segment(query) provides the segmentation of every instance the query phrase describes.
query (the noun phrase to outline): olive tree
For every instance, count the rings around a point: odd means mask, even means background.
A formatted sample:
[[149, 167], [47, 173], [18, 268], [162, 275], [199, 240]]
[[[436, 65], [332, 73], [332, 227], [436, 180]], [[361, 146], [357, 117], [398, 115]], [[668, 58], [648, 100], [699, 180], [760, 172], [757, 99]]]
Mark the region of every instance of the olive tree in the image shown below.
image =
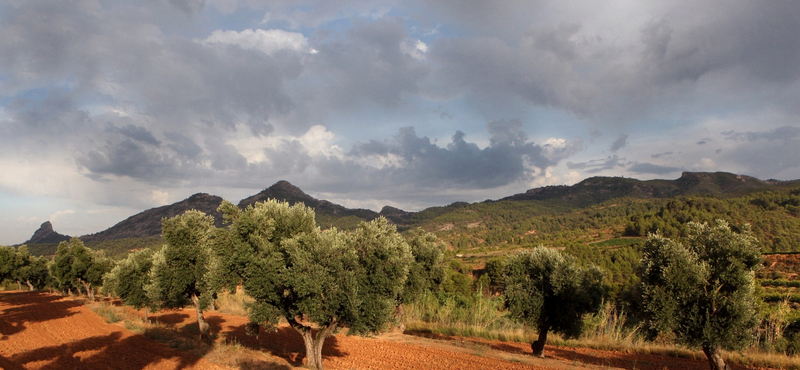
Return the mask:
[[148, 307], [153, 305], [144, 287], [150, 284], [150, 272], [152, 268], [154, 251], [150, 249], [145, 249], [129, 254], [127, 258], [121, 261], [108, 273], [104, 277], [104, 290], [121, 299], [123, 303], [138, 309], [144, 308], [145, 321], [148, 317]]
[[725, 221], [717, 220], [715, 225], [688, 223], [688, 236], [683, 243], [657, 235], [649, 235], [644, 247], [640, 272], [642, 296], [642, 308], [646, 317], [649, 337], [653, 338], [663, 332], [673, 332], [681, 343], [688, 346], [701, 348], [708, 358], [711, 370], [721, 370], [726, 368], [719, 349], [740, 350], [750, 341], [753, 328], [758, 324], [754, 277], [754, 270], [761, 264], [762, 256], [748, 225], [743, 226], [741, 233], [735, 233]]
[[59, 244], [52, 263], [49, 268], [50, 273], [57, 282], [62, 290], [70, 291], [73, 287], [79, 290], [80, 286], [84, 287], [90, 300], [94, 302], [94, 286], [102, 284], [102, 277], [106, 272], [110, 270], [111, 264], [101, 253], [92, 250], [85, 246], [83, 242], [77, 238], [73, 238], [68, 241], [63, 241]]
[[[325, 339], [341, 327], [348, 327], [348, 334], [362, 334], [378, 332], [392, 319], [396, 302], [405, 283], [412, 257], [408, 244], [383, 217], [360, 225], [352, 232], [333, 230], [322, 231], [316, 226], [314, 210], [299, 204], [291, 207], [288, 203], [270, 200], [252, 205], [242, 210], [225, 201], [219, 208], [230, 227], [226, 230], [219, 229], [214, 252], [220, 257], [219, 278], [230, 290], [238, 283], [255, 301], [249, 308], [250, 320], [272, 330], [281, 316], [300, 334], [305, 342], [307, 367], [322, 370], [322, 349]], [[312, 330], [312, 323], [317, 329], [316, 335]]]
[[41, 289], [46, 285], [49, 274], [47, 266], [48, 259], [44, 257], [38, 257], [30, 254], [26, 245], [23, 245], [17, 248], [15, 270], [13, 274], [13, 279], [16, 280], [21, 290], [21, 284], [24, 282], [28, 287], [30, 291]]
[[211, 238], [215, 229], [213, 217], [195, 209], [180, 215], [162, 220], [162, 234], [167, 244], [153, 256], [152, 267], [149, 276], [150, 282], [144, 286], [148, 298], [153, 305], [159, 308], [180, 308], [191, 303], [196, 309], [199, 332], [202, 338], [208, 340], [209, 325], [205, 320], [203, 311], [207, 309], [213, 301], [216, 291], [211, 279], [214, 262], [211, 250]]
[[11, 278], [14, 271], [15, 264], [16, 252], [15, 248], [8, 246], [0, 246], [0, 283], [7, 279]]
[[524, 324], [538, 329], [538, 339], [531, 344], [533, 355], [542, 357], [548, 332], [552, 330], [568, 337], [578, 337], [582, 331], [582, 315], [598, 310], [601, 304], [605, 293], [603, 285], [603, 272], [595, 266], [581, 267], [573, 256], [563, 255], [555, 250], [541, 246], [509, 257], [505, 265], [504, 273], [506, 304], [512, 317]]

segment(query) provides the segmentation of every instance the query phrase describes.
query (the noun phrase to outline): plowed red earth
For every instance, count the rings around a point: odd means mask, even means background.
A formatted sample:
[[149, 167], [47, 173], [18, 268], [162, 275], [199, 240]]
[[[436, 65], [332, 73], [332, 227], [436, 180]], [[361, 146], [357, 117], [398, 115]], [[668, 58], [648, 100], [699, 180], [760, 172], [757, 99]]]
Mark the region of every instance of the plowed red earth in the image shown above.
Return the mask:
[[[131, 332], [118, 325], [107, 323], [79, 301], [43, 293], [1, 292], [0, 298], [0, 368], [7, 370], [28, 369], [237, 369], [290, 369], [303, 366], [304, 348], [300, 335], [289, 327], [281, 327], [276, 333], [263, 333], [257, 338], [245, 334], [246, 318], [212, 312], [207, 313], [206, 317], [217, 340], [238, 343], [245, 352], [262, 354], [263, 358], [249, 358], [215, 363], [180, 350]], [[375, 338], [361, 338], [340, 334], [327, 339], [323, 351], [325, 369], [538, 369], [544, 370], [589, 369], [631, 369], [652, 370], [675, 369], [708, 369], [708, 364], [704, 361], [606, 351], [546, 346], [547, 359], [531, 358], [529, 344], [446, 337], [425, 338], [397, 333], [391, 333]], [[179, 327], [194, 324], [196, 317], [193, 310], [178, 310], [151, 315], [151, 319]], [[222, 355], [234, 358], [238, 354]], [[733, 369], [746, 369], [734, 365]]]

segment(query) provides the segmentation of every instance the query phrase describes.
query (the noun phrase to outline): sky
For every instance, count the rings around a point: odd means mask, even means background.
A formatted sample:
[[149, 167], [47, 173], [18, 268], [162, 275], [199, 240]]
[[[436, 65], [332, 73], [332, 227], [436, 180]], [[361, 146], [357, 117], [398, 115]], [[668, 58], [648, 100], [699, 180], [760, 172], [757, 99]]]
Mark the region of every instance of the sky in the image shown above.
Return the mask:
[[354, 208], [381, 209], [385, 204], [410, 211], [462, 201], [496, 199], [540, 186], [572, 184], [593, 176], [676, 179], [685, 171], [723, 171], [769, 179], [800, 179], [800, 1], [521, 1], [211, 0], [1, 0], [0, 5], [0, 245], [23, 243], [44, 222], [50, 220], [57, 232], [75, 236], [99, 232], [143, 210], [176, 202], [202, 191], [235, 202], [286, 179], [312, 196]]

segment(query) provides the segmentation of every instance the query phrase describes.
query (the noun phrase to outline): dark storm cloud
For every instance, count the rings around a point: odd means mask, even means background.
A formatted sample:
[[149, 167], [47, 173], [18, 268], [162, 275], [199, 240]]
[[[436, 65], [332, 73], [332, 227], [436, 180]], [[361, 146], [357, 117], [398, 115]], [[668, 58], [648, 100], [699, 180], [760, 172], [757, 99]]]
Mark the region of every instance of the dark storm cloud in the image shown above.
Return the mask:
[[800, 128], [793, 126], [783, 126], [775, 129], [762, 131], [748, 131], [744, 132], [726, 131], [721, 134], [736, 146], [730, 150], [717, 150], [716, 154], [721, 154], [721, 161], [733, 163], [743, 168], [740, 172], [745, 173], [761, 178], [775, 178], [788, 173], [795, 173], [800, 167]]
[[619, 158], [616, 154], [603, 159], [575, 163], [570, 161], [566, 163], [567, 168], [574, 170], [580, 170], [586, 173], [593, 174], [605, 171], [619, 169], [623, 168], [628, 165], [629, 162], [623, 158]]
[[488, 124], [487, 129], [490, 135], [490, 145], [484, 148], [466, 140], [466, 135], [458, 130], [445, 147], [440, 147], [428, 138], [418, 136], [412, 126], [404, 128], [390, 140], [361, 143], [355, 145], [347, 156], [354, 158], [379, 156], [384, 157], [391, 155], [400, 158], [400, 162], [375, 170], [375, 175], [396, 183], [412, 183], [417, 186], [430, 187], [440, 186], [462, 188], [488, 188], [505, 185], [531, 177], [533, 171], [532, 166], [540, 170], [558, 163], [560, 159], [573, 153], [577, 148], [572, 144], [557, 148], [550, 148], [530, 142], [522, 130], [521, 122], [517, 119], [508, 121], [495, 121]]
[[773, 141], [780, 140], [793, 140], [800, 137], [800, 127], [790, 126], [784, 126], [768, 131], [754, 132], [750, 131], [744, 132], [727, 131], [722, 133], [727, 139], [731, 140], [753, 142], [761, 140]]
[[132, 124], [128, 124], [122, 127], [118, 127], [110, 123], [108, 123], [106, 127], [106, 132], [118, 134], [140, 142], [156, 146], [161, 144], [150, 131], [143, 127]]
[[675, 167], [658, 165], [649, 163], [636, 163], [628, 168], [628, 171], [636, 173], [645, 174], [650, 174], [663, 175], [682, 171], [682, 169]]
[[185, 169], [182, 169], [177, 161], [158, 150], [127, 139], [106, 142], [105, 146], [89, 150], [82, 154], [78, 154], [76, 158], [78, 165], [88, 171], [87, 176], [97, 180], [109, 180], [108, 175], [120, 177], [128, 177], [157, 183], [166, 182], [174, 178], [180, 178]]
[[317, 51], [309, 68], [309, 73], [318, 74], [327, 86], [324, 92], [334, 108], [346, 109], [356, 107], [365, 102], [372, 102], [387, 107], [395, 107], [403, 101], [403, 94], [413, 94], [417, 92], [418, 84], [428, 75], [428, 67], [413, 56], [416, 46], [407, 34], [402, 19], [384, 18], [376, 21], [355, 21], [354, 27], [345, 32], [342, 36], [333, 35], [317, 40], [314, 46]]
[[626, 134], [620, 134], [618, 138], [612, 143], [610, 150], [613, 152], [615, 152], [627, 145], [627, 141], [628, 135]]
[[204, 0], [169, 0], [169, 3], [182, 11], [188, 15], [198, 12], [204, 8], [206, 1]]
[[540, 106], [567, 109], [583, 115], [593, 110], [594, 87], [581, 80], [565, 59], [575, 59], [572, 51], [575, 47], [567, 37], [555, 37], [553, 33], [566, 32], [574, 32], [575, 27], [568, 27], [557, 30], [536, 30], [526, 34], [519, 47], [515, 48], [500, 39], [480, 38], [441, 39], [432, 45], [429, 53], [436, 66], [434, 77], [440, 84], [443, 91], [457, 94], [463, 91], [468, 93], [476, 104], [487, 109], [507, 106], [515, 101], [527, 102]]

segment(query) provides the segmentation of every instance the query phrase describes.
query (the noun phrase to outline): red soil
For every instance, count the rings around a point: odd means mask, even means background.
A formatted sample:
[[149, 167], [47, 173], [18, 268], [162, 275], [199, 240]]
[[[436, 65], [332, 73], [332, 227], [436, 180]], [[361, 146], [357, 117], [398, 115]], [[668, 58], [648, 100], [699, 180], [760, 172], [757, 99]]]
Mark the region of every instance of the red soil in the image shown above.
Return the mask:
[[[206, 317], [218, 342], [234, 342], [264, 357], [217, 361], [233, 367], [211, 362], [185, 351], [181, 351], [129, 331], [118, 325], [107, 323], [79, 301], [43, 293], [5, 292], [0, 295], [0, 370], [33, 369], [290, 369], [303, 366], [304, 348], [300, 334], [285, 325], [273, 333], [263, 333], [257, 338], [245, 334], [246, 318], [208, 311]], [[592, 369], [629, 369], [652, 370], [675, 369], [709, 369], [706, 361], [604, 351], [546, 346], [546, 359], [532, 358], [529, 344], [446, 337], [425, 338], [397, 333], [391, 333], [375, 338], [352, 337], [342, 334], [327, 338], [323, 351], [325, 369], [537, 369], [541, 370]], [[189, 309], [150, 314], [151, 319], [177, 328], [195, 325], [195, 312]], [[239, 354], [224, 354], [222, 356], [233, 357]], [[732, 369], [745, 369], [735, 365]]]

